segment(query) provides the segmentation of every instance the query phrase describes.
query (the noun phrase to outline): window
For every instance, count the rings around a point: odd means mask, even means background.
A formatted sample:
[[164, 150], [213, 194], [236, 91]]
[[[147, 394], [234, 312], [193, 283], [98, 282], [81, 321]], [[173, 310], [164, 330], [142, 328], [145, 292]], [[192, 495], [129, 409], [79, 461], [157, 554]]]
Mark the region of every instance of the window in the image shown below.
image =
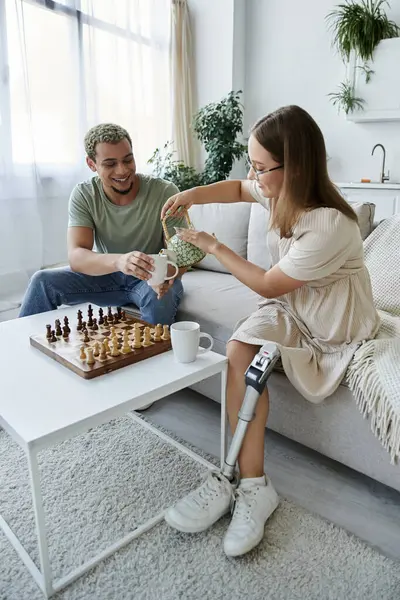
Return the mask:
[[0, 0], [0, 68], [3, 75], [3, 85], [0, 89], [0, 112], [1, 156], [15, 165], [34, 163], [42, 166], [75, 165], [82, 157], [84, 132], [98, 122], [111, 121], [124, 126], [132, 136], [138, 168], [143, 168], [156, 147], [170, 138], [169, 75], [168, 53], [169, 35], [169, 0], [26, 0], [5, 0], [4, 6]]

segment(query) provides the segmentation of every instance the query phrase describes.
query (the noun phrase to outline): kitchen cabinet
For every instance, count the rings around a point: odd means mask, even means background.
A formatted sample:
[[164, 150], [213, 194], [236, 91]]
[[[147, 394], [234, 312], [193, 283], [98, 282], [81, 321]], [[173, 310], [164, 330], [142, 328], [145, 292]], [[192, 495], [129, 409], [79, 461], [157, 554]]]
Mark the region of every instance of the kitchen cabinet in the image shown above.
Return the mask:
[[370, 202], [375, 204], [375, 221], [379, 221], [396, 213], [400, 213], [400, 184], [390, 184], [390, 182], [385, 184], [375, 183], [366, 184], [358, 183], [336, 183], [335, 185], [339, 188], [344, 197], [350, 202]]

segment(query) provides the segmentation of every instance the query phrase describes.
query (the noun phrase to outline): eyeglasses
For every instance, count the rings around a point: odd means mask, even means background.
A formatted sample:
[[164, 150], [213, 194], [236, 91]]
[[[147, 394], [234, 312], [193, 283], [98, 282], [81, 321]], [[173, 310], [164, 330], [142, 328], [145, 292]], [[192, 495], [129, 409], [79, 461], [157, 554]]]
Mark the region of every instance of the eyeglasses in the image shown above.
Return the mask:
[[251, 162], [249, 158], [247, 158], [246, 161], [249, 168], [250, 169], [252, 169], [255, 175], [257, 180], [259, 180], [259, 176], [279, 169], [281, 169], [285, 166], [283, 164], [269, 169], [261, 170], [256, 169]]

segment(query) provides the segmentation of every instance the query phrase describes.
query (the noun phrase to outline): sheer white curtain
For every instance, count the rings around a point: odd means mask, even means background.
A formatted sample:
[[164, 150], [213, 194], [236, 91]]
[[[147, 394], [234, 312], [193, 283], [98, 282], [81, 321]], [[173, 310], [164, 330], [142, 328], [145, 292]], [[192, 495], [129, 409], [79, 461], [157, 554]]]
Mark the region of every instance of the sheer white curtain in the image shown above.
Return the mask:
[[0, 296], [5, 293], [13, 275], [17, 274], [27, 281], [31, 273], [41, 267], [59, 262], [66, 259], [66, 234], [68, 198], [74, 184], [91, 175], [84, 163], [83, 138], [88, 128], [100, 122], [116, 122], [130, 131], [139, 170], [147, 170], [146, 163], [155, 149], [171, 137], [170, 95], [169, 74], [170, 0], [0, 0]]
[[190, 18], [187, 0], [171, 0], [171, 31], [170, 60], [172, 95], [172, 116], [173, 130], [172, 137], [177, 154], [177, 158], [184, 161], [187, 165], [195, 167], [197, 146], [191, 129], [191, 125], [194, 113], [194, 93], [193, 89], [194, 73], [194, 62]]

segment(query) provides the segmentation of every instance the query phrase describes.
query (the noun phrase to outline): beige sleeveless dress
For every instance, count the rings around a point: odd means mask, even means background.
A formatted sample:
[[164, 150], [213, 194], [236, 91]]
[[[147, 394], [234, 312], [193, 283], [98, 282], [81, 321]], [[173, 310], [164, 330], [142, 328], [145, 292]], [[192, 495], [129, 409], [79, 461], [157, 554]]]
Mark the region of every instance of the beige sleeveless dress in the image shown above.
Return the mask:
[[[282, 366], [288, 378], [297, 390], [309, 401], [319, 403], [332, 394], [340, 384], [356, 350], [362, 342], [375, 337], [381, 321], [374, 306], [369, 274], [365, 266], [362, 238], [357, 224], [336, 209], [318, 208], [303, 215], [299, 220], [290, 239], [280, 239], [278, 232], [270, 229], [268, 236], [268, 244], [273, 266], [278, 265], [287, 276], [308, 282], [300, 288], [276, 299], [263, 299], [255, 313], [239, 323], [231, 339], [259, 346], [268, 341], [276, 342], [281, 352]], [[269, 201], [261, 193], [257, 185], [253, 181], [252, 196], [269, 211]]]

